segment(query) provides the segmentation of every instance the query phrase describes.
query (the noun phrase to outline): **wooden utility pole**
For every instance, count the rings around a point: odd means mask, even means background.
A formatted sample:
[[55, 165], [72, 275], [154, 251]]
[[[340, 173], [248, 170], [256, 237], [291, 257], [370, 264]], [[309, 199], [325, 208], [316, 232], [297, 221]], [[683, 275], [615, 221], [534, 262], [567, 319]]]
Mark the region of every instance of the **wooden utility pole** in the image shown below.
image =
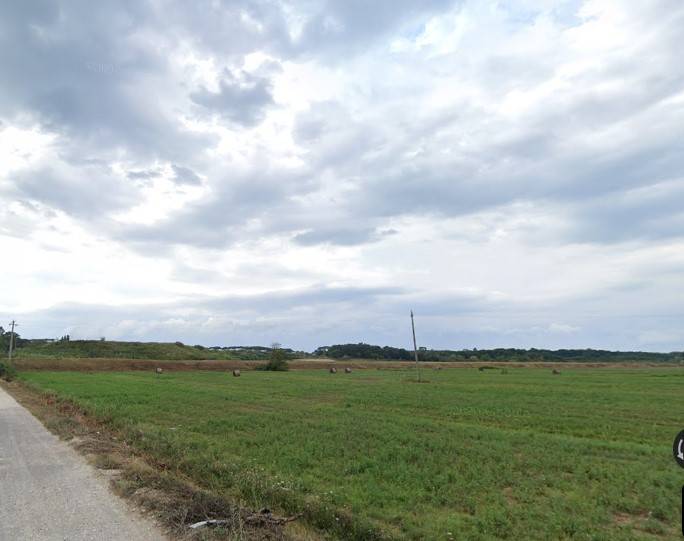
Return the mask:
[[419, 366], [418, 355], [415, 332], [414, 317], [412, 309], [410, 313], [411, 318], [412, 330], [413, 341], [414, 349], [415, 365], [418, 375], [418, 381], [421, 382], [421, 372]]
[[17, 325], [15, 321], [13, 320], [10, 325], [11, 325], [10, 339], [9, 346], [9, 365], [12, 365], [12, 358], [14, 346], [14, 334], [15, 336], [14, 330], [16, 325]]

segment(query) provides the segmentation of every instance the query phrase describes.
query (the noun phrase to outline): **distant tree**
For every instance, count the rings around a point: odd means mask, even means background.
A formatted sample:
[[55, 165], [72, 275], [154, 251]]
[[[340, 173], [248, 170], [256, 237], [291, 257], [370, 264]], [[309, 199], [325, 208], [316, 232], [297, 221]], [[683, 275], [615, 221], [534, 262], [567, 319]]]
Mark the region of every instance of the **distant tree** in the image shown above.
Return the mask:
[[271, 350], [268, 362], [264, 367], [264, 370], [271, 371], [286, 371], [290, 369], [287, 362], [288, 358], [288, 355], [286, 351], [282, 349], [280, 343], [274, 342], [271, 346]]
[[[5, 331], [4, 328], [0, 327], [0, 355], [8, 355], [9, 349], [12, 333], [11, 331]], [[26, 339], [22, 339], [15, 329], [14, 335], [14, 339], [13, 343], [14, 349], [20, 348], [28, 344], [30, 341]]]

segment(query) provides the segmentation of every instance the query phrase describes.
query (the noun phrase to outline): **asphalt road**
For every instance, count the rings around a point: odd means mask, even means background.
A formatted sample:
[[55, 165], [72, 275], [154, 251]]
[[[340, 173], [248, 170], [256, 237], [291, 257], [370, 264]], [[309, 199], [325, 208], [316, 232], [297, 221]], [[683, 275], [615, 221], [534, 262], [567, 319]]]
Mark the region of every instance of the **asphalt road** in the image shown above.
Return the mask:
[[6, 392], [0, 388], [0, 541], [119, 541], [162, 541], [166, 539], [155, 525], [131, 511], [125, 502], [109, 491], [107, 479], [89, 465], [68, 445], [52, 434]]

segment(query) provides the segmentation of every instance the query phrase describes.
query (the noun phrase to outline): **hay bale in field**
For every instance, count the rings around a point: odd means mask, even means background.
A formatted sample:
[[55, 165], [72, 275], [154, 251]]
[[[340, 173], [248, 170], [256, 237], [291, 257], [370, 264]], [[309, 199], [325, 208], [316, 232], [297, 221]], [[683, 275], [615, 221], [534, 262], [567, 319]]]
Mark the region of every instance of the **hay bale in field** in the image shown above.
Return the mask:
[[329, 371], [332, 375], [333, 374], [337, 373], [337, 369], [334, 367], [330, 367]]
[[232, 371], [233, 378], [234, 377], [240, 377], [241, 373], [239, 369], [236, 369]]
[[553, 369], [552, 372], [552, 374], [556, 375], [560, 375], [562, 373], [559, 370], [555, 369]]
[[352, 369], [348, 367], [345, 368], [345, 373], [349, 374], [350, 373], [352, 372]]

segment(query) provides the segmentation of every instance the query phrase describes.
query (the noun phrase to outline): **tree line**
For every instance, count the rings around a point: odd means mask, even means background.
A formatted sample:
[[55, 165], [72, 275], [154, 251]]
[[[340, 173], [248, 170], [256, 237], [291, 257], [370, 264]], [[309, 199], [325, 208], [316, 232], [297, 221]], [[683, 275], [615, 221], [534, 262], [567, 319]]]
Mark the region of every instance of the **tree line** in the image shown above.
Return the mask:
[[[6, 330], [0, 325], [0, 352], [4, 352], [5, 354], [9, 351], [10, 339], [12, 334], [10, 330]], [[19, 334], [15, 330], [14, 335], [14, 349], [19, 348], [24, 346], [31, 341], [26, 339], [21, 338]]]
[[[634, 352], [613, 351], [593, 349], [566, 349], [552, 350], [532, 348], [528, 349], [509, 348], [446, 350], [436, 350], [421, 348], [418, 352], [419, 360], [427, 362], [455, 362], [478, 361], [507, 362], [673, 362], [684, 361], [684, 352], [659, 353], [634, 351]], [[351, 358], [374, 360], [414, 360], [414, 351], [402, 348], [356, 343], [358, 344], [340, 344], [319, 347], [312, 353], [316, 356], [338, 359]]]
[[[270, 359], [274, 347], [256, 346], [187, 346], [181, 343], [124, 342], [93, 340], [72, 340], [66, 335], [56, 340], [38, 339], [23, 339], [15, 331], [15, 347], [18, 353], [39, 356], [148, 358], [161, 359], [242, 359], [249, 360]], [[418, 351], [419, 361], [430, 362], [626, 362], [684, 362], [684, 352], [665, 353], [612, 351], [595, 349], [565, 349], [553, 350], [532, 348], [528, 349], [510, 348], [444, 350], [422, 348]], [[355, 358], [355, 359], [413, 361], [414, 353], [412, 349], [357, 343], [350, 343], [317, 347], [312, 353], [277, 347], [287, 359], [314, 357], [324, 357], [336, 359]], [[9, 347], [10, 332], [0, 327], [0, 351], [6, 355]]]

